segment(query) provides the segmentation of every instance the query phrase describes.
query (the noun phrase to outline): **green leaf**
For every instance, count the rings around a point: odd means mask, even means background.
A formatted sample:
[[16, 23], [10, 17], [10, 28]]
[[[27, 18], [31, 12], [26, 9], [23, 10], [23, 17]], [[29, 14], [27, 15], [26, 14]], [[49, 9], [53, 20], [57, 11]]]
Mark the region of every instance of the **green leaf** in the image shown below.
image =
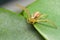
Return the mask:
[[[38, 11], [42, 14], [47, 14], [48, 15], [48, 19], [51, 20], [56, 24], [57, 28], [57, 29], [52, 28], [50, 25], [44, 24], [37, 24], [39, 23], [34, 24], [34, 26], [41, 35], [47, 40], [60, 40], [60, 0], [36, 0], [36, 2], [32, 4], [27, 7], [31, 14], [31, 15]], [[26, 13], [25, 12], [25, 14], [26, 14]]]
[[8, 10], [0, 8], [0, 40], [42, 40], [44, 39], [40, 36], [42, 35], [38, 35], [40, 34], [34, 29], [34, 27], [29, 24], [28, 25], [24, 17], [19, 14], [17, 14]]

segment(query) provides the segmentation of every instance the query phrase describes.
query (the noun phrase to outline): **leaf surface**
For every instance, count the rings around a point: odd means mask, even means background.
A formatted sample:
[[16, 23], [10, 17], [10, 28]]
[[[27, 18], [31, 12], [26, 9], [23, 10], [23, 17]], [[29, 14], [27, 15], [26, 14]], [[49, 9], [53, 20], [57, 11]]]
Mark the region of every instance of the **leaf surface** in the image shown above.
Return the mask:
[[[37, 1], [27, 7], [30, 12], [31, 15], [38, 11], [42, 14], [47, 14], [48, 15], [48, 19], [51, 20], [56, 24], [57, 28], [57, 29], [54, 28], [50, 26], [50, 23], [49, 25], [42, 23], [44, 24], [37, 24], [39, 23], [34, 24], [34, 26], [41, 35], [47, 40], [60, 40], [60, 0], [35, 0]], [[25, 12], [24, 15], [26, 14]]]

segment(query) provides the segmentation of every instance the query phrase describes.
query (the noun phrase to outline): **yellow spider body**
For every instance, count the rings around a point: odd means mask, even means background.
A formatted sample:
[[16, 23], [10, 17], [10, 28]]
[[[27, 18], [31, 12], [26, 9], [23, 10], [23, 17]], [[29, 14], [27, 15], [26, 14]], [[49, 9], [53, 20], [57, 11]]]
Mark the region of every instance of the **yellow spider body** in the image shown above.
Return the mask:
[[31, 15], [33, 16], [28, 19], [28, 22], [33, 24], [37, 22], [37, 21], [40, 16], [39, 12], [36, 12], [34, 15]]

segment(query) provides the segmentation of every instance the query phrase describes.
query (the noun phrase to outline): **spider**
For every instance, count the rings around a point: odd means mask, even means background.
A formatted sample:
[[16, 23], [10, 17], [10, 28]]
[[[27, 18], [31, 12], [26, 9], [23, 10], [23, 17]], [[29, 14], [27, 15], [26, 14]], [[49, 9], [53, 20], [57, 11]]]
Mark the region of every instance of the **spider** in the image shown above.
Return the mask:
[[56, 23], [54, 23], [51, 21], [45, 18], [48, 16], [44, 14], [42, 14], [38, 11], [36, 12], [32, 15], [31, 16], [29, 10], [25, 7], [19, 4], [17, 4], [17, 6], [24, 10], [27, 14], [28, 15], [27, 20], [28, 23], [32, 24], [42, 22], [46, 22], [50, 24], [56, 28], [57, 28], [55, 24]]

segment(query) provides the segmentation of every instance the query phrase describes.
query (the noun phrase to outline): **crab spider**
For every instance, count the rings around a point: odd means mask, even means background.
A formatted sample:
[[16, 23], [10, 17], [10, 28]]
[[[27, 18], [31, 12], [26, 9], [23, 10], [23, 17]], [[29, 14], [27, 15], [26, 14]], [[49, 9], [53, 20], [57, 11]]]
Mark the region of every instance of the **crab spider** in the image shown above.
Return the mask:
[[27, 20], [28, 23], [32, 24], [40, 22], [46, 22], [50, 24], [56, 28], [57, 28], [55, 24], [56, 23], [54, 23], [51, 21], [47, 19], [46, 18], [47, 15], [41, 14], [39, 11], [35, 12], [31, 17], [29, 10], [25, 7], [21, 5], [17, 4], [17, 6], [24, 10], [27, 14], [28, 15]]

